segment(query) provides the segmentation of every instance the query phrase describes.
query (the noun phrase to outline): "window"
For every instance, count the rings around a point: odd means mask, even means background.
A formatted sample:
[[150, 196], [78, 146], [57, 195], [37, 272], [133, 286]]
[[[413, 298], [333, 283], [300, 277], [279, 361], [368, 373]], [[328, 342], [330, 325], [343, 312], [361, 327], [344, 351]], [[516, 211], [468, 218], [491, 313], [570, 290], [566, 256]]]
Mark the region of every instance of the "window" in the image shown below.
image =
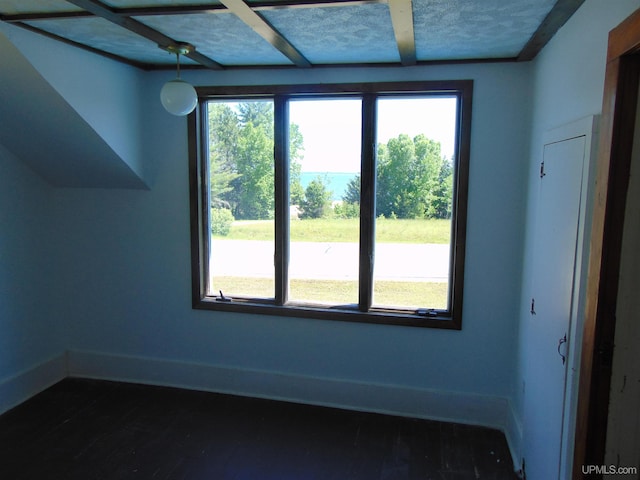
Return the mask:
[[199, 106], [189, 119], [193, 308], [416, 326], [461, 328], [471, 107], [473, 82], [466, 81], [321, 85], [199, 88]]

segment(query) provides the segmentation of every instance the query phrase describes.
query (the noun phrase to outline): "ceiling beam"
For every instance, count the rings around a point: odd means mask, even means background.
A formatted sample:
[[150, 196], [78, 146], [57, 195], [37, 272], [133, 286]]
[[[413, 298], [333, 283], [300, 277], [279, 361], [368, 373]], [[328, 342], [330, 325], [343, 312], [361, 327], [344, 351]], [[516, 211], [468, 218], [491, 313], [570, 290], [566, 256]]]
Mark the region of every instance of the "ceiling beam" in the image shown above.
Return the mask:
[[413, 19], [412, 0], [388, 0], [389, 8], [397, 45], [401, 60], [403, 66], [415, 65], [417, 61], [416, 56], [416, 50]]
[[92, 17], [94, 15], [86, 11], [58, 11], [54, 12], [33, 12], [10, 14], [0, 14], [0, 20], [9, 23], [14, 23], [26, 21], [39, 20], [62, 19], [75, 18]]
[[[387, 0], [265, 0], [251, 1], [250, 7], [253, 11], [276, 10], [281, 9], [302, 8], [345, 7], [387, 3]], [[214, 4], [176, 5], [164, 5], [141, 7], [132, 7], [114, 8], [114, 10], [120, 14], [131, 16], [172, 15], [211, 13], [228, 13], [229, 9], [223, 4], [218, 3]]]
[[112, 53], [92, 47], [46, 31], [35, 27], [27, 23], [26, 23], [16, 21], [11, 23], [16, 26], [54, 40], [101, 56], [145, 70], [151, 70], [154, 66]]
[[[122, 27], [157, 44], [160, 48], [164, 49], [179, 42], [146, 25], [128, 16], [122, 15], [103, 4], [95, 0], [66, 0], [81, 8]], [[206, 67], [213, 69], [223, 69], [222, 65], [195, 50], [184, 55]]]
[[[214, 4], [174, 5], [166, 5], [135, 7], [114, 7], [109, 9], [115, 14], [132, 17], [139, 16], [166, 15], [178, 15], [212, 13], [228, 13], [228, 8], [218, 2]], [[255, 11], [272, 10], [292, 8], [302, 8], [345, 7], [387, 3], [388, 0], [260, 0], [251, 2], [251, 9]], [[75, 10], [71, 11], [48, 11], [5, 14], [0, 14], [0, 20], [10, 23], [23, 21], [88, 17], [95, 16], [91, 12]]]
[[551, 10], [519, 54], [517, 61], [529, 61], [535, 58], [538, 54], [557, 32], [584, 2], [584, 0], [558, 0]]
[[337, 7], [345, 7], [387, 3], [387, 0], [259, 0], [251, 2], [251, 8], [256, 11], [286, 8], [304, 8]]
[[310, 67], [311, 63], [273, 27], [261, 16], [253, 10], [242, 0], [221, 0], [221, 3], [225, 5], [235, 15], [289, 59], [293, 63], [299, 67]]

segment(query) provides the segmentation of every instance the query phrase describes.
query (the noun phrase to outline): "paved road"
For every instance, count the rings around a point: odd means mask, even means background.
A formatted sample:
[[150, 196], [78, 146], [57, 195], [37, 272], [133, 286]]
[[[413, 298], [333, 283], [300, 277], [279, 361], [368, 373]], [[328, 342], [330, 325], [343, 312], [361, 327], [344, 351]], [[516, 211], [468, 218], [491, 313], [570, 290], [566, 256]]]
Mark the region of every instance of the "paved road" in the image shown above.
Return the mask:
[[[377, 244], [374, 276], [378, 279], [410, 281], [446, 281], [448, 277], [449, 257], [449, 245], [433, 244]], [[296, 242], [291, 244], [290, 267], [290, 278], [309, 278], [350, 280], [358, 278], [358, 244], [348, 243]], [[212, 271], [219, 275], [248, 276], [273, 276], [273, 243], [266, 241], [236, 240], [224, 240], [214, 239], [212, 243]]]

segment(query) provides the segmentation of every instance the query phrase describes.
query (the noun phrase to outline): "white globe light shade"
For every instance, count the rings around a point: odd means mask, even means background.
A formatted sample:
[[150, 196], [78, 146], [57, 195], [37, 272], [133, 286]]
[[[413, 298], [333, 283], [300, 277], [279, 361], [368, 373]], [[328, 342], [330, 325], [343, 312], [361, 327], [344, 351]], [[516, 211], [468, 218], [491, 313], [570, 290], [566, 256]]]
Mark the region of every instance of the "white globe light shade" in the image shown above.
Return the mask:
[[181, 116], [187, 115], [193, 111], [197, 103], [197, 94], [193, 86], [183, 80], [177, 79], [166, 82], [161, 90], [160, 95], [161, 103], [168, 112], [174, 115]]

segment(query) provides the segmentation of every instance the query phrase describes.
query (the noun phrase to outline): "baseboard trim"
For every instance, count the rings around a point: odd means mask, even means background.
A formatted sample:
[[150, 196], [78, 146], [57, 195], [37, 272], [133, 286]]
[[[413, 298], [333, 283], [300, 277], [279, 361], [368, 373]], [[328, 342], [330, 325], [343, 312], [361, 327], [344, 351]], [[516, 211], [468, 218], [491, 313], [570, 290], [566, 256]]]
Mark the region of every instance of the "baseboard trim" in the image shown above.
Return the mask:
[[486, 426], [504, 431], [511, 411], [508, 400], [501, 397], [411, 388], [395, 385], [375, 384], [339, 379], [312, 377], [286, 373], [202, 364], [171, 360], [83, 351], [69, 351], [68, 356], [69, 375], [75, 377], [122, 381], [263, 398], [362, 411]]
[[508, 415], [506, 419], [506, 423], [503, 430], [511, 453], [514, 466], [517, 471], [521, 469], [521, 453], [523, 433], [522, 424], [519, 418], [516, 414], [512, 404], [509, 401], [508, 411]]
[[0, 414], [4, 413], [63, 379], [67, 376], [67, 355], [63, 353], [23, 371], [13, 376], [0, 381]]

